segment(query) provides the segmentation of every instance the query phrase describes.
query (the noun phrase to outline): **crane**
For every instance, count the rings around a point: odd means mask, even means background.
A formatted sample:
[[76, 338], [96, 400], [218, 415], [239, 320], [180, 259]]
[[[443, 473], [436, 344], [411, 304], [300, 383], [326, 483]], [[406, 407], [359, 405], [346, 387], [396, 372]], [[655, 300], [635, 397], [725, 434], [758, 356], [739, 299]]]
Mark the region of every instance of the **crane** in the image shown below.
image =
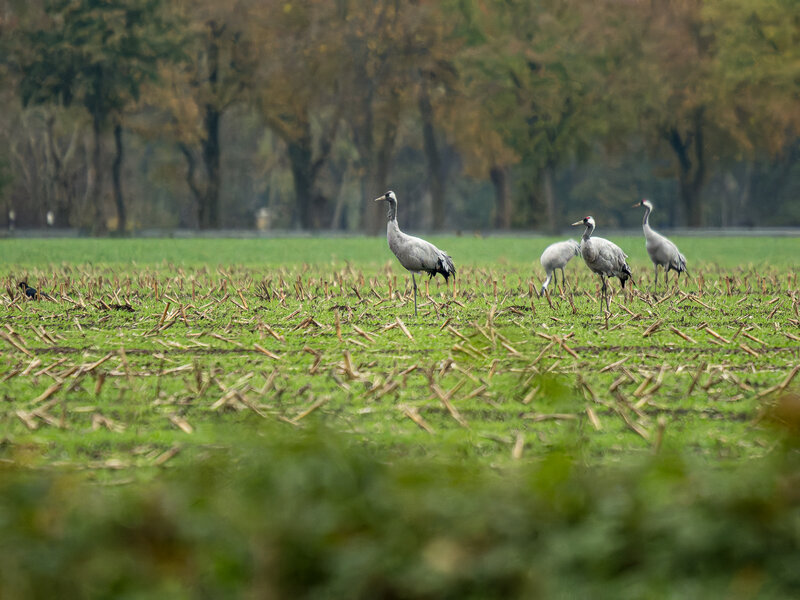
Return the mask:
[[580, 244], [573, 240], [567, 240], [549, 245], [543, 252], [540, 258], [540, 262], [546, 273], [546, 278], [541, 288], [540, 296], [544, 294], [546, 289], [550, 282], [552, 276], [557, 286], [557, 277], [555, 277], [555, 270], [560, 269], [562, 273], [562, 286], [565, 282], [564, 267], [573, 257], [580, 254]]
[[668, 273], [670, 269], [675, 270], [679, 274], [686, 271], [686, 259], [680, 252], [675, 244], [665, 237], [652, 229], [649, 224], [649, 216], [653, 207], [649, 200], [644, 199], [632, 206], [645, 208], [642, 227], [646, 241], [646, 249], [649, 256], [654, 265], [655, 274], [654, 291], [657, 287], [659, 265], [663, 267], [665, 272], [665, 287], [668, 286]]
[[580, 247], [582, 257], [590, 270], [600, 276], [602, 285], [601, 293], [606, 304], [607, 311], [610, 312], [609, 303], [607, 293], [606, 277], [618, 277], [624, 290], [625, 282], [630, 278], [633, 282], [631, 271], [625, 260], [627, 256], [620, 247], [606, 239], [592, 236], [595, 226], [595, 222], [592, 216], [588, 216], [580, 221], [573, 223], [572, 226], [586, 225]]
[[411, 272], [414, 294], [415, 317], [417, 313], [417, 286], [414, 275], [421, 272], [427, 273], [432, 279], [437, 273], [444, 276], [446, 283], [452, 274], [455, 281], [456, 271], [452, 259], [445, 253], [432, 244], [420, 238], [408, 235], [401, 231], [397, 222], [397, 199], [394, 192], [390, 190], [383, 195], [375, 199], [375, 201], [386, 201], [388, 205], [387, 239], [389, 247], [395, 255], [402, 266]]

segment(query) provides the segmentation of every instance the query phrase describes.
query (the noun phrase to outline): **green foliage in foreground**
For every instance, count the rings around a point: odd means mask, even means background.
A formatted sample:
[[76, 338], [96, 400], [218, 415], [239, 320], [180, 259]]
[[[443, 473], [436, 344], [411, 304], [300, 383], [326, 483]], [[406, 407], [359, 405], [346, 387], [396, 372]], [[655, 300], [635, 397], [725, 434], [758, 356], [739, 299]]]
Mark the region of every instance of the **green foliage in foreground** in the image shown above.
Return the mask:
[[259, 440], [243, 440], [239, 451], [176, 470], [138, 486], [104, 487], [63, 475], [27, 474], [8, 468], [0, 478], [0, 597], [11, 598], [95, 598], [533, 598], [794, 598], [800, 588], [800, 512], [796, 450], [778, 451], [769, 459], [748, 461], [730, 470], [713, 470], [672, 455], [641, 461], [635, 466], [588, 469], [558, 454], [499, 473], [484, 465], [404, 459], [392, 463], [323, 429], [288, 435], [276, 429]]

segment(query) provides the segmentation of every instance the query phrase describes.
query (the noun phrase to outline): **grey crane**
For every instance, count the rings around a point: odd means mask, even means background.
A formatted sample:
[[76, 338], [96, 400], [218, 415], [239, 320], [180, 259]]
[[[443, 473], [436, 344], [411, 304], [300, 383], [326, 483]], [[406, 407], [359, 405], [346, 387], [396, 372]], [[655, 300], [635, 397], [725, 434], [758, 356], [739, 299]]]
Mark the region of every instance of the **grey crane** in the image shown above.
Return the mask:
[[388, 205], [387, 240], [390, 248], [404, 268], [411, 272], [414, 292], [415, 317], [417, 313], [417, 286], [414, 275], [421, 272], [427, 273], [432, 279], [437, 273], [444, 276], [446, 283], [451, 275], [455, 280], [456, 271], [452, 259], [445, 253], [432, 244], [420, 238], [408, 235], [401, 231], [397, 222], [397, 199], [393, 191], [388, 191], [374, 201], [386, 201]]
[[573, 257], [580, 255], [580, 244], [573, 240], [567, 240], [549, 245], [543, 252], [540, 258], [540, 262], [546, 273], [546, 278], [541, 288], [540, 296], [544, 294], [546, 289], [550, 282], [552, 277], [557, 286], [557, 277], [555, 277], [555, 270], [560, 269], [562, 273], [562, 286], [565, 282], [564, 267]]
[[592, 216], [588, 216], [583, 219], [572, 224], [573, 226], [586, 225], [580, 247], [582, 257], [589, 269], [600, 276], [602, 285], [602, 294], [608, 313], [610, 310], [607, 292], [606, 277], [618, 277], [624, 290], [626, 280], [632, 279], [632, 273], [626, 262], [627, 255], [622, 251], [620, 247], [606, 239], [592, 236], [595, 226], [595, 222]]
[[634, 205], [634, 207], [644, 207], [645, 211], [643, 219], [643, 230], [646, 241], [646, 249], [649, 256], [654, 265], [655, 274], [654, 291], [657, 287], [658, 275], [658, 267], [662, 266], [664, 270], [665, 287], [668, 286], [668, 273], [670, 269], [675, 270], [679, 274], [687, 270], [685, 257], [681, 254], [676, 245], [664, 236], [653, 230], [649, 224], [649, 216], [653, 207], [649, 200], [644, 199]]

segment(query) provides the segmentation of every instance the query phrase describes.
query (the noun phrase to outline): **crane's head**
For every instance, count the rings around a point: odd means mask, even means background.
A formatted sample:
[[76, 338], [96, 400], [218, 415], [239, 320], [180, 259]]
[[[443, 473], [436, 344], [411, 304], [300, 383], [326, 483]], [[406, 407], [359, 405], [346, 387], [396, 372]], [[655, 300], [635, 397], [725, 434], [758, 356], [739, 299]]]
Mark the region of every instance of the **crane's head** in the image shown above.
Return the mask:
[[388, 204], [388, 209], [387, 216], [390, 223], [396, 220], [397, 208], [397, 200], [394, 192], [390, 190], [385, 193], [384, 195], [380, 196], [374, 200], [375, 202], [380, 201], [386, 201]]
[[639, 207], [645, 207], [651, 210], [653, 209], [651, 202], [647, 199], [642, 199], [641, 201], [637, 202], [632, 206], [636, 208]]
[[586, 216], [580, 221], [573, 223], [572, 226], [575, 226], [584, 225], [593, 229], [594, 229], [595, 225], [595, 222], [592, 216]]
[[396, 204], [397, 200], [394, 192], [390, 190], [385, 193], [385, 194], [380, 196], [374, 200], [375, 202], [380, 201], [385, 201]]

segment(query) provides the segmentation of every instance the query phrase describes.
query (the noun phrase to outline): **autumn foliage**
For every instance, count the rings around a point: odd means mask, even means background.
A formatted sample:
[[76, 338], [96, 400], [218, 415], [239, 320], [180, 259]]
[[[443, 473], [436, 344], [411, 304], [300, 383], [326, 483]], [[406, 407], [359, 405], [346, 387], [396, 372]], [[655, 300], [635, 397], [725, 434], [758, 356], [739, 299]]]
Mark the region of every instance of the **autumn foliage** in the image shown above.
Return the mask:
[[[645, 194], [670, 208], [664, 214], [672, 225], [795, 225], [800, 217], [790, 201], [797, 194], [800, 121], [800, 27], [794, 3], [744, 0], [598, 1], [561, 0], [513, 1], [476, 0], [433, 2], [283, 0], [218, 2], [207, 0], [41, 0], [0, 2], [2, 131], [9, 143], [0, 150], [0, 204], [19, 213], [20, 225], [40, 226], [49, 210], [56, 215], [56, 226], [129, 230], [152, 227], [252, 227], [255, 213], [264, 208], [268, 227], [378, 231], [383, 215], [369, 200], [389, 188], [403, 189], [410, 225], [423, 228], [535, 228], [556, 231], [584, 210], [609, 211], [616, 226], [636, 223], [615, 208]], [[774, 208], [767, 215], [759, 207], [766, 197]]]

